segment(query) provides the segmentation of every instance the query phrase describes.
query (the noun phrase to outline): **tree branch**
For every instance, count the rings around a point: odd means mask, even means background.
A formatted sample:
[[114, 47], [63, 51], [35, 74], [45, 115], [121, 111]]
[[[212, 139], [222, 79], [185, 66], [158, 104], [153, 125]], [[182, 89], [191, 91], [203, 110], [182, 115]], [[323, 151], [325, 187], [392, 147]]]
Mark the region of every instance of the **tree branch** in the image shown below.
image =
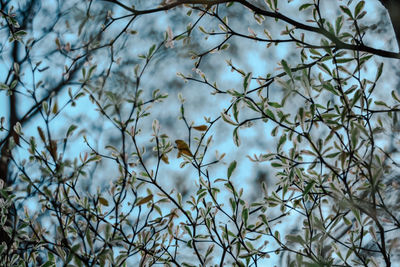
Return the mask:
[[399, 50], [400, 52], [400, 1], [396, 0], [379, 0], [381, 3], [387, 10], [388, 11], [395, 35], [397, 42]]
[[[231, 2], [236, 2], [248, 8], [257, 14], [281, 20], [299, 29], [323, 35], [325, 37], [335, 44], [335, 49], [342, 49], [365, 52], [383, 57], [392, 58], [400, 58], [400, 53], [377, 49], [361, 44], [355, 45], [346, 43], [342, 41], [329, 31], [323, 28], [311, 26], [297, 21], [286, 16], [276, 11], [274, 12], [265, 10], [252, 4], [245, 0], [214, 0], [210, 1], [206, 0], [178, 0], [166, 5], [151, 9], [143, 10], [137, 10], [133, 7], [129, 7], [125, 5], [117, 0], [101, 0], [108, 2], [113, 3], [136, 15], [149, 14], [169, 10], [181, 5], [190, 4], [201, 4], [210, 6], [220, 4]], [[400, 25], [400, 7], [400, 3], [390, 0], [380, 0], [389, 11], [393, 25]], [[400, 27], [395, 27], [396, 36], [400, 37]]]

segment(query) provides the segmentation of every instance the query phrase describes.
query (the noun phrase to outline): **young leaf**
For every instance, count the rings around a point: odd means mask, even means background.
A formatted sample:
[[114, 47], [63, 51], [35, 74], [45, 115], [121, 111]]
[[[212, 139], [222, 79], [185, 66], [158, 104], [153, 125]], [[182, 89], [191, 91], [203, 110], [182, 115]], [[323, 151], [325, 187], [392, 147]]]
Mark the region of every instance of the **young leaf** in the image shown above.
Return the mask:
[[156, 46], [154, 43], [149, 49], [148, 54], [148, 58], [150, 58], [153, 54], [156, 48]]

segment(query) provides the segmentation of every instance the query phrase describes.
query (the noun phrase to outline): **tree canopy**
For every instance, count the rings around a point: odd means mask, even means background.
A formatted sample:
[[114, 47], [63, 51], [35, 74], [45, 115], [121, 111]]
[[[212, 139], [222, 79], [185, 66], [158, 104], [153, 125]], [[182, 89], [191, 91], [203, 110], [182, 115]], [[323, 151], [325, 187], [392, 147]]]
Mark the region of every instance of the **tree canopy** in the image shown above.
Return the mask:
[[400, 4], [395, 0], [324, 0], [97, 0], [77, 1], [1, 0], [0, 39], [0, 107], [0, 266], [151, 266], [157, 264], [173, 266], [395, 266], [399, 264], [400, 218], [399, 197], [399, 121], [400, 102], [398, 61], [400, 57]]

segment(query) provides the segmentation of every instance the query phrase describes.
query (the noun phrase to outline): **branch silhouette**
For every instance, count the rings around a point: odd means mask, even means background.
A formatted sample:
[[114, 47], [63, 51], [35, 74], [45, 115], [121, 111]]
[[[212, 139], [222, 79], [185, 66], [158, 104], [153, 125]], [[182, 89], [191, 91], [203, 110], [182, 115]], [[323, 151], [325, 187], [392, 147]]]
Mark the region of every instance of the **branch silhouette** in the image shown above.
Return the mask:
[[400, 52], [400, 1], [396, 0], [379, 0], [381, 3], [387, 10], [388, 11], [395, 35], [397, 42], [399, 50]]

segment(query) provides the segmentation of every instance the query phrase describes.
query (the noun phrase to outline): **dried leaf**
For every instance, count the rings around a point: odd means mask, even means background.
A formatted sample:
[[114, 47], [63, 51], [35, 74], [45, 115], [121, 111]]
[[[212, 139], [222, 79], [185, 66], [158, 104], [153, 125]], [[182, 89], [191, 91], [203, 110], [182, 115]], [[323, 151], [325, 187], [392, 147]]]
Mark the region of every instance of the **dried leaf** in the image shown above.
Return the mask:
[[51, 155], [53, 158], [54, 159], [56, 160], [57, 158], [57, 142], [55, 140], [51, 140], [49, 148], [49, 151]]
[[188, 145], [182, 140], [175, 140], [176, 146], [177, 144], [178, 153], [177, 157], [179, 158], [182, 154], [184, 154], [191, 157], [193, 155], [190, 150]]
[[37, 129], [40, 137], [43, 142], [46, 142], [45, 134], [44, 133], [42, 129], [40, 129], [42, 128], [38, 126]]
[[99, 203], [105, 206], [109, 206], [109, 205], [108, 201], [104, 198], [103, 197], [99, 197], [98, 199]]
[[194, 129], [198, 131], [205, 131], [209, 128], [205, 125], [201, 125], [197, 126], [193, 126], [193, 130]]
[[152, 200], [153, 198], [153, 194], [151, 194], [146, 197], [139, 200], [135, 205], [138, 206], [142, 205]]
[[164, 153], [161, 157], [161, 159], [164, 163], [169, 164], [168, 156], [165, 154]]

